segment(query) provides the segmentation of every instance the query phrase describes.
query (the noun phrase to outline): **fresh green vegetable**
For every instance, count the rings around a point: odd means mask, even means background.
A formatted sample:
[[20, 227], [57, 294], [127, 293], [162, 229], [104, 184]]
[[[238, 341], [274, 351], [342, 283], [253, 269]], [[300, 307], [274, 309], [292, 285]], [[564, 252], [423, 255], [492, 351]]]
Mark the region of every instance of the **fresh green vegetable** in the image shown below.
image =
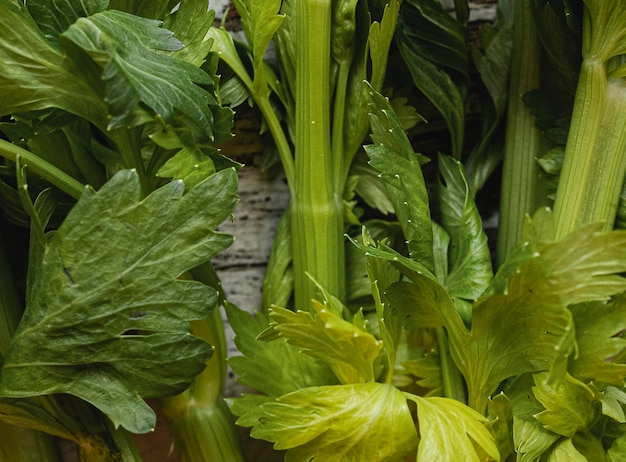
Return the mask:
[[[24, 301], [25, 310], [15, 334], [4, 337], [2, 373], [0, 377], [2, 421], [33, 428], [76, 442], [82, 460], [140, 460], [129, 433], [146, 433], [155, 427], [155, 414], [143, 398], [164, 398], [182, 392], [191, 384], [203, 392], [174, 397], [179, 413], [200, 405], [213, 409], [204, 427], [193, 428], [194, 436], [218, 427], [220, 437], [206, 443], [223, 452], [221, 461], [242, 458], [221, 395], [224, 363], [221, 321], [217, 313], [219, 282], [208, 260], [231, 244], [233, 237], [215, 232], [215, 228], [230, 215], [237, 201], [237, 164], [222, 156], [215, 146], [231, 137], [232, 111], [221, 106], [217, 93], [217, 58], [206, 35], [215, 20], [206, 0], [138, 2], [104, 1], [20, 2], [1, 0], [0, 99], [3, 203], [11, 204], [5, 219], [31, 229]], [[188, 457], [184, 442], [190, 429], [172, 417], [171, 425], [183, 458]], [[212, 354], [211, 367], [200, 376]]]
[[[536, 163], [543, 145], [530, 113], [517, 97], [506, 111], [507, 78], [498, 63], [509, 61], [508, 43], [535, 43], [528, 53], [513, 52], [511, 95], [528, 92], [543, 81], [537, 66], [529, 77], [516, 71], [541, 58], [534, 56], [549, 29], [540, 21], [533, 36], [529, 2], [500, 2], [499, 23], [482, 32], [483, 48], [472, 53], [493, 105], [485, 117], [483, 136], [467, 158], [462, 158], [464, 133], [463, 104], [466, 94], [464, 47], [463, 21], [468, 20], [462, 2], [454, 3], [461, 22], [453, 23], [434, 2], [405, 1], [400, 9], [396, 39], [400, 50], [408, 66], [417, 87], [442, 114], [451, 135], [451, 155], [438, 157], [439, 184], [433, 191], [424, 174], [428, 159], [415, 153], [395, 106], [372, 84], [351, 91], [367, 91], [372, 145], [364, 141], [370, 167], [378, 174], [377, 191], [384, 193], [386, 209], [394, 212], [395, 224], [358, 217], [362, 235], [354, 235], [346, 225], [354, 246], [360, 250], [369, 289], [356, 307], [349, 304], [349, 296], [316, 267], [307, 275], [318, 292], [311, 305], [298, 297], [297, 243], [310, 241], [335, 253], [314, 219], [305, 227], [292, 227], [289, 238], [294, 246], [295, 311], [276, 306], [265, 293], [267, 312], [253, 318], [232, 306], [227, 310], [241, 355], [230, 361], [241, 382], [261, 392], [229, 401], [240, 425], [252, 427], [251, 436], [273, 442], [276, 449], [287, 450], [285, 460], [363, 460], [367, 457], [383, 460], [613, 460], [624, 446], [623, 294], [626, 287], [626, 234], [608, 230], [599, 217], [573, 218], [576, 227], [563, 225], [579, 212], [558, 206], [562, 191], [557, 191], [555, 212], [540, 206]], [[271, 86], [285, 105], [285, 124], [295, 123], [295, 169], [314, 132], [319, 152], [327, 152], [328, 134], [307, 128], [330, 110], [326, 95], [308, 91], [309, 79], [299, 73], [322, 61], [315, 75], [325, 82], [328, 56], [316, 48], [306, 50], [307, 63], [284, 59], [279, 43], [278, 69], [283, 80]], [[474, 196], [496, 164], [499, 134], [505, 114], [508, 118], [504, 182], [510, 182], [501, 207], [507, 207], [522, 193], [521, 208], [506, 210], [501, 261], [494, 275], [489, 247]], [[593, 25], [586, 40], [603, 50], [589, 35], [610, 29], [619, 39], [626, 27], [618, 24], [625, 5], [550, 1], [552, 10], [577, 4]], [[285, 13], [278, 35], [323, 25], [342, 8], [336, 5], [329, 11], [316, 2], [296, 2]], [[285, 247], [281, 245], [272, 256], [272, 268], [280, 268], [280, 277], [269, 276], [265, 287], [286, 305], [289, 276]], [[624, 179], [586, 181], [564, 167], [559, 184], [575, 185], [579, 195], [587, 185], [597, 191], [607, 186], [615, 203]], [[322, 156], [306, 173], [320, 187], [311, 193], [323, 211], [330, 204]], [[613, 60], [603, 71], [617, 89], [621, 84], [621, 42], [607, 56]], [[332, 58], [354, 50], [332, 34], [318, 36], [324, 49], [329, 39]], [[621, 121], [615, 135], [598, 134], [599, 146], [621, 143]], [[614, 99], [604, 123], [612, 126], [624, 105]], [[293, 197], [291, 213], [297, 213], [298, 193], [287, 165], [286, 172]], [[239, 74], [234, 44], [224, 60]], [[285, 98], [279, 89], [296, 87], [296, 98]], [[319, 6], [319, 18], [298, 17]], [[253, 24], [258, 19], [249, 8], [242, 18]], [[278, 227], [280, 240], [289, 234], [284, 220]], [[553, 64], [555, 70], [564, 69], [568, 56]], [[417, 21], [437, 27], [411, 29]], [[365, 2], [357, 2], [355, 19], [365, 7]], [[441, 33], [439, 41], [427, 33], [430, 29]], [[250, 95], [261, 108], [254, 90], [247, 86]], [[563, 78], [566, 94], [573, 79]], [[599, 98], [605, 92], [579, 92]], [[374, 2], [367, 2], [369, 13], [375, 14]], [[609, 170], [617, 171], [618, 154]], [[547, 20], [560, 21], [560, 12]], [[265, 68], [254, 58], [256, 70]]]

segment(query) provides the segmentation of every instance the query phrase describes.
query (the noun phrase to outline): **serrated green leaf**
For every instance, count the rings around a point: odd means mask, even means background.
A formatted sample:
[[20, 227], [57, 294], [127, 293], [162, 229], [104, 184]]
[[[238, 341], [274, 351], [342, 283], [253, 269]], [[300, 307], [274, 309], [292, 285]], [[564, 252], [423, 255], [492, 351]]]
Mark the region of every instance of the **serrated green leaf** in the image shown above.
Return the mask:
[[66, 30], [80, 17], [86, 17], [99, 12], [105, 11], [109, 5], [109, 0], [63, 0], [52, 2], [44, 0], [34, 0], [28, 2], [26, 5], [31, 15], [48, 40], [52, 43], [58, 46], [58, 36]]
[[212, 347], [189, 333], [189, 320], [205, 318], [217, 301], [216, 290], [197, 282], [178, 280], [178, 276], [209, 259], [230, 245], [233, 237], [213, 231], [228, 216], [236, 204], [237, 177], [233, 169], [221, 171], [185, 193], [181, 182], [171, 182], [141, 200], [137, 173], [126, 170], [117, 174], [97, 192], [87, 189], [59, 228], [48, 240], [41, 256], [29, 270], [26, 311], [6, 356], [0, 383], [1, 396], [18, 397], [63, 393], [75, 395], [103, 411], [114, 423], [134, 432], [148, 432], [154, 425], [154, 413], [140, 398], [164, 396], [182, 391], [193, 377], [203, 369]]
[[206, 38], [208, 30], [213, 27], [215, 16], [215, 11], [209, 8], [209, 0], [188, 0], [180, 3], [176, 11], [168, 18], [164, 24], [167, 29], [172, 31], [175, 37], [183, 43], [184, 47], [180, 50], [176, 52], [176, 57], [199, 67], [204, 63], [206, 58], [212, 47], [212, 41]]
[[285, 461], [294, 462], [308, 461], [315, 459], [333, 462], [361, 462], [365, 460], [383, 460], [393, 462], [400, 462], [403, 456], [414, 452], [417, 444], [417, 436], [412, 418], [404, 395], [390, 384], [368, 383], [307, 388], [283, 396], [272, 402], [248, 409], [248, 415], [241, 416], [248, 422], [256, 421], [251, 433], [253, 437], [273, 441], [275, 449], [288, 449]]
[[460, 159], [463, 144], [464, 124], [464, 103], [467, 84], [467, 56], [464, 26], [447, 13], [441, 3], [434, 0], [421, 1], [412, 0], [403, 2], [396, 30], [396, 37], [399, 51], [411, 74], [414, 84], [424, 94], [443, 116], [450, 132], [452, 143], [452, 154], [454, 158]]
[[603, 414], [610, 417], [614, 420], [620, 423], [626, 423], [626, 414], [623, 407], [626, 405], [626, 393], [625, 391], [609, 385], [602, 393], [600, 400], [602, 411]]
[[589, 389], [576, 380], [565, 380], [555, 385], [548, 383], [546, 373], [535, 374], [535, 385], [532, 389], [534, 396], [546, 409], [534, 416], [545, 428], [555, 433], [571, 438], [579, 431], [583, 430], [596, 418], [596, 410], [593, 402], [595, 397], [589, 393]]
[[621, 386], [626, 378], [626, 365], [610, 361], [626, 348], [626, 340], [619, 335], [626, 327], [626, 299], [620, 296], [607, 303], [594, 302], [570, 306], [573, 315], [576, 328], [576, 338], [578, 346], [578, 355], [570, 360], [568, 369], [571, 374], [577, 378], [584, 381], [604, 382], [610, 384]]
[[71, 53], [77, 54], [73, 51], [78, 48], [100, 66], [104, 83], [104, 97], [110, 114], [109, 129], [126, 127], [144, 122], [140, 108], [147, 108], [167, 122], [171, 122], [177, 113], [184, 114], [190, 127], [195, 128], [198, 137], [213, 140], [214, 116], [209, 106], [218, 104], [214, 96], [198, 84], [213, 84], [212, 77], [193, 65], [166, 53], [179, 50], [183, 44], [173, 36], [172, 32], [161, 27], [161, 21], [150, 20], [117, 11], [107, 11], [84, 18], [80, 18], [60, 36], [61, 45]]
[[385, 3], [383, 14], [381, 21], [372, 23], [369, 30], [368, 43], [370, 50], [372, 75], [370, 79], [371, 84], [375, 89], [379, 90], [383, 83], [389, 55], [389, 50], [394, 34], [400, 9], [401, 1], [394, 0]]
[[[39, 110], [56, 107], [81, 116], [102, 127], [106, 125], [104, 121], [105, 105], [82, 77], [78, 76], [66, 60], [43, 35], [22, 3], [0, 0], [0, 28], [2, 35], [0, 42], [0, 114], [5, 115], [22, 112]], [[82, 98], [76, 98], [76, 94], [80, 94]]]
[[501, 456], [501, 460], [506, 460], [508, 456], [514, 452], [513, 425], [513, 417], [512, 404], [509, 398], [504, 393], [500, 393], [489, 399], [488, 408], [488, 418], [489, 422], [487, 426], [492, 434]]
[[449, 460], [461, 460], [469, 462], [479, 462], [480, 459], [476, 451], [474, 444], [482, 448], [491, 460], [500, 460], [499, 452], [493, 437], [485, 425], [487, 418], [460, 402], [450, 398], [436, 397], [423, 398], [418, 396], [407, 394], [407, 398], [417, 403], [417, 413], [420, 436], [420, 441], [417, 458], [418, 461]]
[[372, 89], [370, 93], [372, 99], [370, 115], [373, 145], [365, 146], [366, 152], [370, 159], [370, 165], [379, 172], [384, 182], [388, 184], [387, 190], [399, 222], [404, 232], [411, 258], [429, 268], [433, 266], [432, 245], [432, 226], [430, 216], [429, 199], [420, 164], [424, 158], [415, 154], [410, 142], [388, 100]]
[[317, 315], [302, 311], [294, 312], [283, 308], [273, 307], [270, 312], [271, 323], [270, 328], [263, 332], [258, 338], [264, 340], [271, 340], [283, 337], [289, 343], [307, 354], [328, 364], [343, 384], [375, 381], [374, 364], [382, 348], [382, 342], [367, 332], [363, 331], [353, 324], [344, 320], [336, 314], [318, 305], [313, 305]]
[[288, 344], [285, 340], [279, 340], [268, 342], [262, 342], [257, 340], [258, 335], [269, 327], [269, 320], [265, 314], [259, 313], [254, 317], [231, 304], [226, 302], [226, 312], [229, 322], [235, 333], [234, 342], [242, 356], [231, 357], [228, 361], [241, 384], [251, 387], [271, 397], [277, 397], [303, 388], [319, 386], [333, 383], [334, 374], [326, 364], [300, 352], [298, 348]]
[[588, 462], [588, 459], [581, 454], [575, 447], [571, 439], [569, 438], [562, 441], [558, 442], [552, 451], [547, 459], [547, 462]]
[[109, 9], [112, 9], [122, 11], [146, 18], [153, 19], [161, 19], [171, 12], [179, 2], [178, 0], [110, 0]]
[[442, 216], [442, 223], [450, 238], [449, 262], [451, 271], [446, 276], [444, 284], [450, 296], [457, 297], [470, 301], [476, 300], [487, 288], [493, 277], [490, 252], [486, 234], [482, 225], [482, 221], [465, 177], [462, 165], [458, 162], [440, 154], [439, 159], [440, 184], [439, 193]]
[[510, 398], [513, 408], [513, 439], [518, 462], [536, 462], [543, 454], [547, 454], [549, 449], [560, 436], [546, 429], [533, 416], [542, 411], [542, 407], [533, 394], [531, 389], [534, 384], [533, 374], [525, 374], [511, 380], [506, 387], [506, 394]]
[[614, 441], [607, 453], [609, 462], [626, 462], [626, 434], [622, 434], [621, 436]]
[[264, 2], [260, 2], [252, 0], [235, 0], [234, 4], [241, 16], [241, 20], [248, 42], [251, 44], [254, 72], [253, 86], [256, 93], [261, 95], [265, 94], [269, 95], [269, 91], [266, 86], [267, 84], [267, 77], [265, 73], [265, 54], [269, 44], [286, 16], [279, 14], [281, 7], [281, 0], [269, 0]]

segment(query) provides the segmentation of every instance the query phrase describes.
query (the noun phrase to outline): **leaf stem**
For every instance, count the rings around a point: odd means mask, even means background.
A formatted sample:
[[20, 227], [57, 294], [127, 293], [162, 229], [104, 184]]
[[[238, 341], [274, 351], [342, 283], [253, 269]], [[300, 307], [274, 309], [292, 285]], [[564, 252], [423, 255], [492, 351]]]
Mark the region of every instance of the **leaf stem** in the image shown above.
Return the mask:
[[31, 152], [7, 141], [0, 139], [0, 156], [16, 163], [19, 156], [21, 165], [26, 166], [34, 173], [40, 176], [72, 197], [78, 199], [82, 194], [85, 187], [83, 184], [52, 164], [42, 159]]
[[442, 328], [437, 328], [436, 332], [442, 376], [444, 395], [449, 398], [465, 403], [467, 399], [461, 374], [451, 357], [448, 345], [448, 339], [446, 331]]

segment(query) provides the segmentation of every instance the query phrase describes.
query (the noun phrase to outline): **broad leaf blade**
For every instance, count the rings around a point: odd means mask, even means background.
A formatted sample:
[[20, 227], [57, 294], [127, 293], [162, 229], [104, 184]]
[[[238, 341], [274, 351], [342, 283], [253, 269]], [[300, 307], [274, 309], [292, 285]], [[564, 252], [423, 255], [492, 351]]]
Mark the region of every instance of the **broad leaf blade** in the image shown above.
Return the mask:
[[35, 21], [48, 40], [53, 44], [58, 45], [58, 36], [66, 30], [80, 17], [86, 17], [99, 12], [105, 11], [109, 4], [109, 0], [63, 0], [51, 2], [46, 0], [29, 0], [26, 6]]
[[463, 143], [464, 125], [464, 102], [467, 89], [467, 57], [464, 26], [447, 13], [439, 1], [432, 0], [408, 0], [403, 3], [398, 22], [396, 36], [400, 53], [408, 67], [417, 88], [424, 94], [443, 116], [450, 132], [452, 143], [452, 156], [460, 160]]
[[281, 397], [274, 402], [269, 402], [256, 408], [249, 408], [247, 414], [241, 417], [255, 423], [251, 433], [253, 437], [273, 441], [275, 449], [288, 449], [285, 461], [309, 461], [314, 459], [331, 461], [358, 462], [369, 460], [401, 461], [403, 456], [414, 451], [417, 444], [417, 435], [404, 395], [391, 385], [372, 382], [360, 384], [306, 388]]
[[546, 409], [534, 416], [546, 429], [558, 434], [571, 438], [578, 432], [588, 427], [596, 417], [597, 409], [593, 400], [594, 396], [590, 394], [588, 388], [583, 384], [575, 380], [565, 380], [558, 384], [553, 385], [547, 382], [547, 373], [541, 373], [534, 376], [535, 385], [532, 390], [535, 397]]
[[506, 292], [485, 298], [474, 305], [471, 339], [451, 337], [452, 353], [468, 384], [470, 401], [480, 402], [481, 412], [485, 397], [493, 393], [502, 380], [528, 372], [550, 370], [553, 378], [564, 374], [567, 358], [574, 348], [573, 319], [567, 305], [590, 300], [601, 300], [626, 289], [626, 282], [617, 274], [626, 270], [626, 234], [619, 232], [600, 233], [597, 226], [591, 225], [580, 229], [563, 240], [545, 245], [510, 278]]
[[197, 84], [213, 84], [212, 78], [203, 71], [191, 64], [166, 53], [179, 50], [183, 44], [173, 36], [172, 32], [160, 27], [161, 23], [117, 11], [107, 11], [80, 19], [61, 35], [61, 44], [75, 57], [74, 47], [80, 49], [102, 68], [102, 77], [105, 83], [104, 95], [111, 117], [108, 124], [109, 129], [135, 125], [143, 121], [141, 114], [137, 112], [139, 106], [148, 108], [169, 123], [177, 113], [185, 114], [188, 123], [197, 131], [197, 135], [212, 140], [214, 117], [209, 107], [216, 104], [215, 97]]
[[428, 195], [420, 164], [425, 159], [414, 152], [411, 144], [396, 114], [388, 101], [380, 94], [371, 89], [371, 111], [370, 115], [373, 145], [365, 146], [366, 152], [370, 159], [370, 165], [380, 173], [381, 177], [387, 185], [387, 190], [400, 224], [403, 230], [411, 258], [429, 268], [433, 268], [432, 242], [433, 238]]
[[450, 271], [445, 280], [445, 285], [450, 296], [472, 301], [476, 299], [485, 291], [493, 277], [490, 252], [486, 235], [483, 228], [481, 218], [464, 175], [462, 165], [450, 158], [440, 155], [439, 159], [440, 185], [440, 197], [442, 216], [442, 223], [450, 238]]
[[574, 318], [578, 348], [578, 354], [575, 358], [571, 358], [568, 370], [575, 377], [584, 381], [602, 382], [621, 386], [626, 376], [626, 365], [610, 360], [626, 349], [626, 339], [619, 335], [626, 329], [626, 300], [622, 297], [617, 297], [608, 303], [594, 302], [577, 305], [570, 307]]
[[242, 356], [229, 357], [229, 363], [236, 374], [240, 383], [255, 389], [271, 397], [277, 397], [304, 388], [324, 385], [333, 382], [334, 377], [332, 372], [326, 364], [310, 356], [301, 354], [298, 348], [287, 343], [284, 339], [267, 342], [257, 340], [258, 335], [269, 327], [269, 319], [264, 313], [258, 313], [254, 317], [231, 304], [226, 303], [226, 311], [228, 320], [235, 333], [234, 342]]
[[474, 446], [474, 442], [480, 447], [494, 460], [499, 460], [499, 453], [494, 441], [493, 437], [485, 425], [487, 419], [482, 415], [458, 401], [449, 398], [435, 397], [424, 398], [413, 395], [407, 396], [417, 404], [418, 423], [420, 431], [420, 442], [418, 451], [417, 460], [461, 460], [469, 462], [479, 462], [479, 457]]
[[147, 432], [154, 426], [154, 414], [140, 398], [170, 395], [182, 391], [193, 377], [202, 370], [211, 352], [211, 347], [189, 333], [189, 321], [206, 317], [218, 299], [215, 289], [197, 282], [177, 279], [181, 274], [206, 261], [230, 245], [232, 237], [213, 231], [235, 207], [237, 180], [234, 170], [224, 170], [212, 176], [183, 195], [182, 181], [170, 183], [141, 200], [138, 177], [134, 171], [121, 171], [97, 192], [87, 190], [59, 228], [48, 240], [40, 264], [29, 268], [34, 277], [29, 281], [26, 311], [5, 359], [0, 385], [3, 397], [18, 397], [58, 393], [69, 393], [86, 400], [106, 413], [114, 423], [135, 432]]
[[332, 312], [322, 307], [314, 306], [317, 315], [313, 316], [308, 312], [299, 311], [295, 313], [289, 310], [277, 307], [272, 308], [270, 314], [271, 319], [270, 328], [259, 336], [259, 339], [268, 340], [284, 337], [287, 341], [309, 355], [327, 363], [344, 384], [374, 381], [374, 361], [377, 359], [383, 343], [373, 336], [341, 318]]
[[70, 67], [64, 57], [46, 39], [30, 16], [25, 6], [8, 0], [0, 0], [0, 28], [2, 35], [0, 42], [0, 115], [46, 109], [53, 107], [60, 108], [83, 117], [98, 125], [104, 126], [104, 116], [106, 112], [104, 104], [83, 79], [77, 77], [75, 70]]

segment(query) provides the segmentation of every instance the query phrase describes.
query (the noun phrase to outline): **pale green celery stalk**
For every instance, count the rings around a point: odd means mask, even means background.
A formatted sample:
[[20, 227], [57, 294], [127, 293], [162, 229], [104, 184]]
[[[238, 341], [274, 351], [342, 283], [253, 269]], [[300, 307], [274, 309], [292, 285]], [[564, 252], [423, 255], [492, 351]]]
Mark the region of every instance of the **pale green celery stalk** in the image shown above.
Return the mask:
[[[0, 421], [0, 460], [16, 462], [61, 462], [62, 460], [57, 440], [53, 437], [32, 429], [19, 427]], [[0, 237], [0, 354], [4, 355], [8, 347], [11, 338], [20, 320], [22, 309], [13, 281], [12, 273], [4, 249], [3, 236]]]
[[[203, 372], [196, 377], [190, 387], [180, 395], [160, 400], [160, 407], [166, 417], [173, 441], [182, 462], [244, 462], [238, 435], [234, 426], [234, 420], [223, 399], [223, 386], [226, 375], [226, 353], [227, 349], [220, 311], [216, 308], [209, 318], [191, 323], [192, 333], [214, 346], [214, 353]], [[211, 265], [204, 265], [193, 270], [192, 275], [197, 280], [220, 288], [220, 299], [224, 299], [219, 281]]]
[[28, 171], [40, 176], [64, 192], [76, 199], [82, 195], [85, 186], [80, 182], [58, 168], [27, 150], [7, 141], [0, 139], [0, 155], [13, 162], [17, 163], [19, 158], [19, 164], [27, 167]]
[[330, 49], [332, 0], [297, 0], [295, 6], [296, 36], [296, 48], [298, 52], [296, 62], [297, 83], [296, 87], [295, 180], [292, 201], [292, 228], [295, 306], [299, 309], [309, 309], [311, 299], [315, 298], [316, 289], [307, 272], [331, 294], [342, 300], [345, 290], [345, 260], [343, 244], [343, 209], [342, 192], [335, 189], [334, 163], [331, 155], [330, 78]]
[[541, 51], [540, 41], [528, 0], [518, 0], [515, 7], [513, 44], [504, 153], [499, 217], [497, 259], [498, 265], [502, 264], [512, 247], [516, 245], [520, 238], [525, 215], [534, 213], [542, 204], [542, 190], [540, 184], [539, 169], [536, 158], [540, 152], [543, 136], [535, 124], [534, 117], [522, 99], [524, 94], [539, 87], [540, 74], [539, 67]]
[[438, 349], [440, 361], [444, 396], [467, 404], [467, 395], [463, 378], [458, 368], [454, 363], [451, 357], [449, 349], [449, 343], [447, 334], [444, 328], [437, 328], [436, 332]]
[[622, 160], [625, 155], [626, 109], [624, 105], [624, 84], [621, 76], [609, 78], [609, 60], [626, 53], [626, 13], [623, 1], [605, 0], [589, 1], [585, 5], [583, 28], [583, 57], [561, 175], [554, 206], [555, 218], [555, 238], [561, 238], [580, 226], [592, 222], [604, 222], [606, 230], [612, 227], [619, 197], [619, 186], [623, 185], [626, 163]]

